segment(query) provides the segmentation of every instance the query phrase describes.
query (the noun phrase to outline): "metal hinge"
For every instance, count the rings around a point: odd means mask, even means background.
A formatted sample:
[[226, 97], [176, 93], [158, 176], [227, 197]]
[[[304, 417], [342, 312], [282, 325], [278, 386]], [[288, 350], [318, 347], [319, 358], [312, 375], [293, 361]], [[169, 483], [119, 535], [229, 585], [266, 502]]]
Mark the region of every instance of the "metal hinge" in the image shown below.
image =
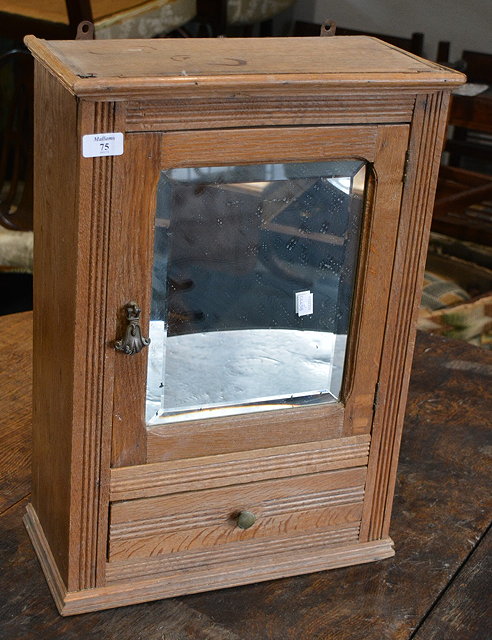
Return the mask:
[[377, 406], [378, 402], [379, 390], [380, 384], [379, 380], [376, 384], [375, 389], [373, 405], [373, 410], [375, 413]]
[[403, 179], [402, 177], [403, 184], [406, 184], [407, 179], [409, 170], [410, 155], [410, 151], [408, 148], [405, 154], [404, 168], [403, 171]]

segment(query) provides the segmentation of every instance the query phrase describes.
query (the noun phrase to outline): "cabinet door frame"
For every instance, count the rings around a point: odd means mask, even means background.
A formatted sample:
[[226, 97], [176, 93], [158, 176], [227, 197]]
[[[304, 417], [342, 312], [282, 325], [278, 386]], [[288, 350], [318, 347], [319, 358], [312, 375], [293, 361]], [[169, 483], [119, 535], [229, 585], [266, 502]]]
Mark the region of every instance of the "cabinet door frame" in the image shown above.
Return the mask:
[[139, 133], [126, 134], [124, 154], [115, 165], [113, 196], [114, 208], [110, 242], [112, 247], [109, 269], [109, 308], [114, 312], [114, 339], [122, 335], [124, 328], [123, 305], [135, 299], [142, 310], [142, 328], [145, 336], [148, 331], [153, 253], [153, 238], [157, 184], [161, 170], [183, 167], [292, 162], [312, 162], [351, 158], [365, 160], [370, 167], [350, 330], [342, 393], [343, 402], [286, 410], [162, 425], [147, 430], [144, 420], [147, 350], [132, 356], [108, 351], [108, 357], [114, 358], [114, 381], [112, 447], [112, 466], [117, 467], [287, 445], [370, 433], [396, 245], [405, 158], [409, 134], [409, 125], [335, 125]]

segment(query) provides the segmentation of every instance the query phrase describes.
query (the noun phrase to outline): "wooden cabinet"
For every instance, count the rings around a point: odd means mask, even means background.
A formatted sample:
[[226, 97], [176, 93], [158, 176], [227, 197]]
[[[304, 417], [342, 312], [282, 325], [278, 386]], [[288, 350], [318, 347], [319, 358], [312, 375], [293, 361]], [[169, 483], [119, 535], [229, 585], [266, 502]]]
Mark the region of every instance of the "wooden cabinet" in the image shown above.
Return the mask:
[[464, 77], [368, 37], [253, 39], [46, 42], [28, 36], [27, 43], [36, 59], [36, 152], [33, 497], [25, 521], [61, 614], [70, 614], [381, 559], [393, 555], [389, 521], [425, 249], [450, 90]]

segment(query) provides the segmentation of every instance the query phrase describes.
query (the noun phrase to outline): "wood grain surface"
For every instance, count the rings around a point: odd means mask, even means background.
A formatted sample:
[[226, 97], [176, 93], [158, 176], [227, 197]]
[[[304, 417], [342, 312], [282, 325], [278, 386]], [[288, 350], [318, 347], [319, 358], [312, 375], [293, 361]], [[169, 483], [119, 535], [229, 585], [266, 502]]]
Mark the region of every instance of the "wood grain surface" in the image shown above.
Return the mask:
[[71, 93], [91, 99], [108, 100], [132, 97], [138, 99], [180, 97], [221, 94], [231, 97], [230, 78], [234, 75], [234, 93], [246, 91], [262, 95], [276, 93], [287, 96], [300, 91], [322, 91], [335, 86], [339, 89], [349, 86], [353, 88], [368, 87], [386, 88], [397, 85], [399, 92], [415, 92], [415, 88], [442, 89], [464, 83], [464, 75], [399, 50], [391, 45], [370, 37], [360, 36], [329, 38], [227, 38], [214, 40], [211, 47], [209, 39], [192, 38], [179, 40], [179, 52], [174, 39], [67, 41], [48, 41], [26, 36], [25, 41], [34, 56], [50, 70]]
[[4, 511], [23, 498], [30, 491], [31, 459], [31, 423], [32, 365], [32, 312], [1, 316], [0, 347], [1, 358], [0, 363], [1, 374], [0, 395], [0, 429], [2, 452], [0, 459], [0, 512]]
[[[77, 225], [72, 222], [78, 218], [77, 190], [72, 186], [77, 180], [77, 108], [70, 97], [46, 70], [38, 66], [35, 70], [35, 111], [34, 162], [36, 167], [45, 166], [47, 172], [35, 170], [34, 189], [36, 193], [34, 208], [34, 271], [44, 275], [33, 280], [34, 315], [33, 340], [34, 359], [33, 376], [33, 418], [36, 428], [33, 433], [33, 491], [32, 502], [45, 529], [45, 534], [53, 548], [57, 563], [65, 581], [69, 583], [70, 525], [70, 511], [73, 498], [70, 479], [73, 438], [72, 420], [80, 408], [80, 397], [75, 391], [76, 380], [84, 380], [84, 371], [75, 367], [76, 329], [81, 330], [80, 323], [76, 322], [75, 301], [77, 294], [77, 261], [74, 249], [78, 244]], [[44, 116], [49, 109], [55, 117], [50, 120]], [[49, 216], [43, 216], [43, 210], [49, 211]], [[63, 228], [63, 241], [59, 236]]]
[[304, 94], [298, 93], [294, 96], [285, 95], [265, 97], [259, 100], [257, 96], [243, 93], [232, 100], [229, 96], [216, 97], [213, 102], [213, 109], [210, 109], [210, 96], [206, 99], [191, 96], [185, 101], [174, 95], [156, 100], [132, 100], [127, 102], [127, 126], [129, 131], [190, 130], [203, 128], [216, 129], [232, 127], [291, 125], [293, 114], [298, 124], [315, 124], [319, 125], [351, 123], [355, 122], [371, 124], [380, 123], [399, 123], [411, 121], [415, 96], [389, 90], [375, 90], [371, 92], [355, 88], [341, 99], [341, 90], [335, 86], [318, 92], [315, 97], [308, 91]]
[[[14, 496], [9, 503], [2, 502], [0, 521], [0, 638], [7, 640], [74, 640], [92, 638], [127, 640], [332, 640], [434, 640], [451, 637], [463, 640], [484, 640], [488, 634], [486, 601], [490, 593], [490, 572], [486, 573], [486, 557], [490, 539], [484, 535], [490, 522], [491, 445], [490, 386], [492, 375], [492, 354], [459, 342], [419, 334], [413, 368], [400, 461], [391, 534], [396, 543], [397, 556], [379, 563], [334, 570], [252, 585], [66, 618], [59, 617], [21, 520], [28, 499], [10, 505], [26, 493], [29, 471], [28, 454], [11, 464], [2, 456], [0, 475], [1, 494]], [[16, 375], [23, 381], [29, 374], [29, 355], [24, 340], [29, 344], [30, 313], [0, 318], [3, 354], [0, 366], [3, 384], [0, 404], [2, 419], [2, 442], [8, 442], [10, 429], [17, 430], [19, 449], [28, 452], [30, 444], [29, 417], [20, 418], [28, 394], [16, 395]], [[3, 419], [8, 413], [19, 416], [18, 423]]]
[[490, 628], [492, 617], [492, 595], [491, 590], [492, 560], [492, 536], [490, 526], [487, 532], [469, 557], [463, 565], [453, 581], [443, 593], [415, 636], [415, 640], [440, 640], [444, 638], [458, 638], [462, 640], [474, 640], [487, 637], [485, 629]]
[[[250, 483], [231, 487], [179, 493], [157, 498], [145, 498], [114, 503], [111, 507], [109, 560], [152, 556], [200, 548], [217, 546], [255, 538], [272, 538], [320, 529], [327, 525], [359, 524], [361, 517], [366, 467]], [[246, 530], [240, 529], [235, 522], [239, 512], [246, 509], [253, 512], [257, 518], [255, 524]], [[339, 509], [349, 505], [350, 509]]]
[[183, 485], [190, 491], [255, 482], [261, 480], [307, 474], [336, 469], [365, 466], [367, 462], [370, 439], [366, 434], [347, 438], [342, 438], [226, 454], [215, 456], [201, 456], [198, 460], [194, 459], [152, 463], [136, 466], [117, 468], [111, 470], [110, 500], [116, 501], [176, 493], [182, 490]]
[[[46, 46], [62, 61], [63, 65], [82, 77], [94, 72], [94, 76], [100, 78], [133, 78], [154, 76], [180, 77], [219, 75], [237, 75], [238, 69], [245, 74], [295, 74], [318, 73], [334, 76], [343, 73], [353, 73], [356, 63], [358, 72], [370, 74], [387, 73], [388, 67], [399, 73], [413, 74], [432, 73], [438, 78], [448, 74], [448, 70], [430, 61], [421, 59], [411, 54], [402, 56], [400, 50], [374, 38], [357, 36], [350, 38], [338, 37], [334, 39], [321, 40], [317, 37], [297, 39], [277, 38], [255, 40], [250, 38], [219, 39], [210, 44], [210, 40], [197, 38], [179, 40], [179, 52], [173, 39], [136, 40], [116, 40], [111, 42], [103, 40], [69, 42], [65, 41], [29, 41], [34, 46]], [[355, 43], [359, 47], [356, 54], [354, 47]], [[265, 55], [265, 46], [271, 55]], [[295, 54], [292, 50], [295, 41]], [[461, 74], [456, 73], [457, 80]]]

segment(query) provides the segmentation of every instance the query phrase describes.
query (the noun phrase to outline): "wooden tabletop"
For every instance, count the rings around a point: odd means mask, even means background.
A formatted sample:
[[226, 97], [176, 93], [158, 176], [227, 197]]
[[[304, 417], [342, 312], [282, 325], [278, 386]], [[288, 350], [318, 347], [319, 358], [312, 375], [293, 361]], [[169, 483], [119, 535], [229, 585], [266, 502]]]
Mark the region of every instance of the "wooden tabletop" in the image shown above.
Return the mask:
[[[0, 0], [0, 11], [36, 19], [68, 24], [68, 17], [66, 7], [66, 0], [30, 0]], [[91, 8], [94, 20], [97, 21], [120, 12], [129, 10], [139, 5], [144, 4], [145, 0], [92, 0], [91, 4]]]
[[[28, 34], [34, 34], [40, 37], [51, 39], [74, 39], [79, 20], [90, 17], [94, 24], [97, 38], [104, 39], [138, 37], [151, 39], [160, 33], [166, 33], [192, 19], [196, 13], [196, 3], [192, 0], [84, 0], [80, 1], [76, 0], [0, 0], [0, 33], [2, 37], [15, 40], [21, 40]], [[71, 8], [70, 17], [67, 11], [67, 7]]]
[[443, 640], [485, 640], [490, 637], [491, 602], [491, 543], [490, 524], [492, 475], [491, 409], [492, 353], [460, 342], [422, 335], [418, 339], [406, 416], [391, 534], [396, 546], [396, 557], [380, 562], [72, 617], [59, 617], [22, 522], [29, 489], [31, 332], [31, 313], [0, 317], [1, 380], [0, 395], [0, 433], [4, 450], [0, 463], [0, 636], [4, 640], [85, 640], [89, 638], [128, 640]]

